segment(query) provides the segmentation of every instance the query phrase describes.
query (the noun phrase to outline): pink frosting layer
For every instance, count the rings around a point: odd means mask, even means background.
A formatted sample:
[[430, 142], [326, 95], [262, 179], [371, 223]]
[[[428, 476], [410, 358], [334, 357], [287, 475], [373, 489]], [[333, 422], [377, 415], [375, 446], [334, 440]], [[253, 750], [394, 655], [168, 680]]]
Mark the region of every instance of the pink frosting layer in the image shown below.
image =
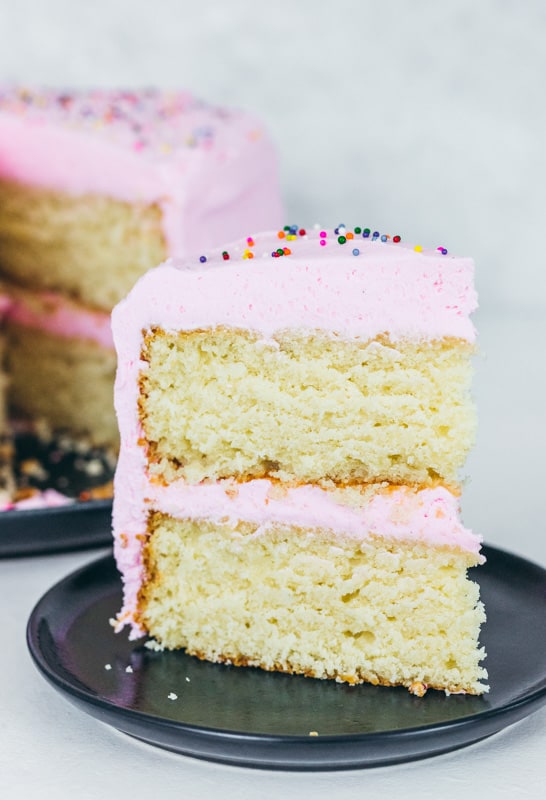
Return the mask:
[[158, 203], [162, 210], [164, 233], [170, 255], [184, 255], [203, 245], [207, 246], [244, 233], [247, 226], [258, 227], [280, 223], [282, 215], [274, 150], [260, 123], [246, 114], [209, 105], [182, 91], [96, 91], [64, 92], [9, 87], [0, 90], [0, 178], [74, 194], [102, 194], [128, 202]]
[[[188, 486], [180, 483], [161, 488], [147, 480], [145, 452], [138, 444], [141, 433], [137, 414], [138, 374], [146, 366], [140, 359], [142, 331], [154, 325], [177, 331], [221, 325], [250, 328], [269, 340], [280, 329], [319, 329], [338, 336], [367, 340], [385, 332], [392, 340], [455, 337], [473, 341], [475, 334], [469, 316], [476, 306], [472, 261], [431, 250], [424, 251], [390, 240], [350, 239], [341, 244], [332, 230], [279, 238], [277, 232], [258, 234], [216, 252], [207, 252], [187, 262], [169, 262], [146, 274], [113, 312], [113, 333], [118, 356], [115, 398], [121, 436], [121, 449], [115, 480], [114, 511], [114, 535], [116, 558], [124, 579], [124, 607], [118, 625], [131, 624], [133, 637], [140, 632], [134, 620], [138, 590], [143, 577], [142, 550], [148, 510], [155, 508], [178, 517], [191, 516], [250, 520], [265, 530], [273, 522], [313, 527], [327, 527], [341, 535], [362, 538], [377, 534], [399, 539], [416, 539], [439, 545], [453, 546], [477, 554], [480, 540], [459, 523], [456, 498], [442, 487], [414, 492], [402, 488], [377, 495], [369, 504], [356, 508], [341, 504], [335, 495], [313, 485], [289, 489], [282, 499], [277, 499], [268, 480], [254, 481], [235, 486], [229, 482]], [[291, 252], [271, 257], [280, 245]]]
[[32, 293], [15, 290], [7, 314], [7, 319], [21, 326], [43, 331], [61, 337], [81, 339], [94, 342], [100, 346], [112, 350], [114, 346], [111, 327], [111, 315], [107, 313], [91, 310], [58, 294], [51, 292]]

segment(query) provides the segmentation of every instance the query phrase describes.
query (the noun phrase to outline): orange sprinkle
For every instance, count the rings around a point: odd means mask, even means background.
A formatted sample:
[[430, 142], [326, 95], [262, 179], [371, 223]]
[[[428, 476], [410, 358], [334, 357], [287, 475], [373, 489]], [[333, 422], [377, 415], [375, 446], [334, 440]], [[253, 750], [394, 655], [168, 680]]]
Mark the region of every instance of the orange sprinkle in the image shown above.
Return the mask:
[[282, 231], [279, 231], [277, 235], [279, 239], [281, 239], [285, 238], [285, 232], [281, 230]]
[[345, 234], [346, 238], [346, 239], [350, 240], [354, 239], [354, 235], [352, 232], [348, 232]]

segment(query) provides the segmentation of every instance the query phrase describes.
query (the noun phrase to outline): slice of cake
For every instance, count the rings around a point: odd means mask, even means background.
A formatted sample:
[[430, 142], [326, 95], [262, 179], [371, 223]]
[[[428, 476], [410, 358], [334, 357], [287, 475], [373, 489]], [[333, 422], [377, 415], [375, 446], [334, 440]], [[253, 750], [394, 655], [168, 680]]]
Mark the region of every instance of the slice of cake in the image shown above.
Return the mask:
[[0, 89], [0, 276], [12, 285], [16, 300], [8, 324], [11, 405], [16, 414], [44, 418], [51, 426], [89, 432], [96, 443], [117, 441], [117, 429], [112, 401], [115, 358], [109, 327], [110, 311], [144, 272], [170, 256], [185, 256], [281, 219], [275, 151], [259, 122], [244, 113], [211, 106], [182, 91], [56, 91], [9, 87]]
[[306, 231], [292, 226], [275, 233], [262, 233], [187, 261], [170, 261], [145, 275], [113, 312], [113, 330], [118, 359], [115, 399], [122, 445], [114, 485], [114, 551], [123, 578], [124, 603], [115, 627], [131, 626], [131, 637], [149, 634], [164, 648], [182, 648], [201, 658], [348, 682], [406, 686], [419, 695], [430, 686], [450, 692], [482, 693], [486, 688], [478, 630], [485, 617], [477, 585], [467, 578], [467, 569], [480, 563], [480, 539], [462, 526], [459, 516], [459, 473], [474, 438], [475, 417], [470, 390], [474, 329], [469, 317], [476, 305], [472, 260], [450, 256], [444, 248], [424, 250], [362, 228]]

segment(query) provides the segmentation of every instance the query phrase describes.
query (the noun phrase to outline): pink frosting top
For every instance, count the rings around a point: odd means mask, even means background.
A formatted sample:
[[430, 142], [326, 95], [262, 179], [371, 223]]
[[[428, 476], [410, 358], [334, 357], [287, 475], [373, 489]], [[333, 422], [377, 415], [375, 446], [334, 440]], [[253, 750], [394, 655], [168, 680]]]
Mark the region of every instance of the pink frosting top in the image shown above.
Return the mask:
[[145, 366], [140, 358], [142, 331], [156, 324], [168, 330], [188, 330], [219, 325], [250, 328], [268, 340], [281, 328], [316, 328], [332, 335], [367, 340], [386, 332], [392, 340], [453, 337], [474, 341], [475, 332], [469, 317], [476, 306], [472, 259], [453, 257], [439, 250], [424, 250], [355, 229], [315, 230], [308, 234], [297, 228], [254, 235], [214, 252], [205, 252], [186, 262], [168, 262], [144, 275], [112, 315], [114, 340], [118, 355], [115, 400], [121, 436], [121, 450], [115, 479], [114, 518], [115, 553], [124, 581], [124, 607], [119, 617], [119, 628], [129, 622], [134, 637], [141, 633], [133, 618], [143, 574], [142, 541], [148, 512], [152, 507], [177, 517], [192, 516], [249, 520], [259, 524], [258, 532], [273, 522], [326, 527], [345, 536], [364, 538], [378, 534], [398, 539], [407, 538], [458, 548], [477, 554], [480, 540], [459, 523], [457, 499], [442, 487], [416, 492], [402, 488], [379, 493], [367, 504], [355, 507], [341, 502], [338, 495], [315, 486], [292, 487], [278, 500], [268, 480], [257, 480], [238, 485], [229, 481], [191, 486], [179, 482], [164, 488], [148, 480], [144, 449], [137, 444], [142, 434], [137, 414], [138, 374]]
[[79, 195], [90, 193], [102, 194], [130, 202], [156, 203], [162, 208], [164, 232], [170, 256], [186, 254], [203, 243], [215, 243], [243, 233], [246, 225], [261, 226], [280, 223], [282, 213], [279, 195], [275, 154], [261, 124], [247, 114], [206, 104], [187, 92], [151, 90], [140, 91], [86, 90], [65, 92], [9, 87], [0, 89], [0, 178]]

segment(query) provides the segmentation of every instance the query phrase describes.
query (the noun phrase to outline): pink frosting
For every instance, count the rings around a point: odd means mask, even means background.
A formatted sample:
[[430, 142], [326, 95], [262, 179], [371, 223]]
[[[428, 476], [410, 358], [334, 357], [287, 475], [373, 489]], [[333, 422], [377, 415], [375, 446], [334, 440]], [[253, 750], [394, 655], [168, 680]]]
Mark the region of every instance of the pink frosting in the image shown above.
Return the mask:
[[[476, 306], [472, 259], [454, 257], [436, 250], [423, 251], [392, 240], [353, 238], [340, 244], [333, 230], [278, 237], [277, 232], [258, 234], [214, 252], [207, 252], [186, 262], [168, 262], [141, 278], [125, 300], [114, 309], [112, 318], [114, 339], [118, 355], [115, 400], [121, 436], [121, 449], [115, 480], [113, 524], [116, 558], [124, 579], [124, 605], [118, 625], [131, 624], [133, 637], [141, 633], [133, 618], [143, 574], [142, 547], [148, 510], [158, 509], [177, 517], [190, 516], [250, 520], [264, 530], [274, 522], [313, 527], [327, 527], [341, 535], [362, 538], [378, 535], [455, 547], [477, 554], [480, 540], [459, 523], [456, 498], [442, 487], [415, 492], [401, 488], [376, 495], [370, 503], [356, 508], [341, 503], [336, 495], [313, 485], [290, 488], [280, 500], [266, 479], [238, 485], [228, 482], [190, 486], [179, 483], [163, 488], [148, 480], [144, 450], [138, 444], [141, 433], [137, 414], [138, 374], [146, 366], [140, 359], [142, 331], [156, 324], [168, 330], [188, 330], [221, 325], [250, 328], [268, 340], [279, 330], [308, 328], [347, 338], [369, 340], [384, 332], [392, 339], [434, 339], [451, 336], [473, 341], [476, 334], [469, 316]], [[280, 247], [291, 252], [271, 257]]]
[[57, 336], [69, 338], [77, 338], [94, 342], [100, 346], [112, 350], [113, 344], [110, 314], [89, 309], [56, 293], [50, 292], [30, 293], [15, 290], [7, 315], [8, 320], [25, 327], [44, 331]]
[[209, 105], [182, 91], [95, 91], [63, 92], [15, 87], [0, 89], [0, 178], [79, 195], [91, 193], [102, 194], [130, 202], [158, 203], [162, 210], [164, 233], [170, 255], [184, 255], [201, 246], [211, 246], [233, 236], [244, 234], [248, 226], [257, 227], [280, 223], [282, 215], [274, 150], [260, 123], [246, 114]]

